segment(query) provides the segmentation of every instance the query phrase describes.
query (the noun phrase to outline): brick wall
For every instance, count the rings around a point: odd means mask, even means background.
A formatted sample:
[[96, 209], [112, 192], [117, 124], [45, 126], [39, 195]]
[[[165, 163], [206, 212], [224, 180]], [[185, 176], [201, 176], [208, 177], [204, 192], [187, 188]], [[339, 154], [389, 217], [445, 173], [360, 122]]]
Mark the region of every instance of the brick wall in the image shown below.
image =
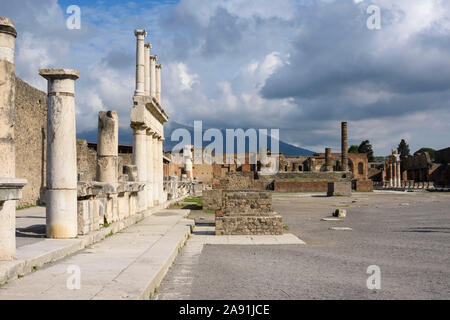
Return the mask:
[[328, 188], [328, 181], [274, 181], [274, 191], [277, 192], [327, 192]]

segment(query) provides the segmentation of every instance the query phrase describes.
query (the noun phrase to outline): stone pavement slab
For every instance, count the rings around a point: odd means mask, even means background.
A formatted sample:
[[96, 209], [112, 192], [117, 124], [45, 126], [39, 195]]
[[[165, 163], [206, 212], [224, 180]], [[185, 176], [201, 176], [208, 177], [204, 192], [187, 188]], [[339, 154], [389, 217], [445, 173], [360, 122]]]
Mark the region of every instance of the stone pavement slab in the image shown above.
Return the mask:
[[[185, 219], [188, 211], [184, 210], [165, 210], [144, 219], [140, 222], [62, 260], [57, 263], [48, 265], [32, 273], [26, 277], [13, 280], [0, 287], [0, 299], [23, 299], [27, 300], [58, 299], [148, 299], [160, 282], [180, 249], [185, 243], [191, 232], [193, 220]], [[67, 285], [74, 273], [67, 272], [79, 267], [81, 284], [80, 289], [70, 290]], [[32, 250], [29, 248], [30, 255]]]

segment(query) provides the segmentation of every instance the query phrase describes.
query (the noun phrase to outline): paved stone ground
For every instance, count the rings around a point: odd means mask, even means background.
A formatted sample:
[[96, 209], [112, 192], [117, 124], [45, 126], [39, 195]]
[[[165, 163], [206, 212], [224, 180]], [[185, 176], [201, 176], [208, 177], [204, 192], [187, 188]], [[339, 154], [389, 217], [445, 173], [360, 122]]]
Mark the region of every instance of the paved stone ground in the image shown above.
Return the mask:
[[[0, 287], [0, 300], [7, 299], [65, 299], [137, 299], [148, 298], [159, 284], [176, 255], [190, 233], [192, 221], [183, 218], [188, 213], [184, 210], [163, 210], [113, 235], [108, 238], [55, 263], [47, 265], [40, 269], [22, 278], [15, 279]], [[67, 283], [71, 275], [68, 268], [74, 266], [78, 267], [80, 271], [81, 286], [80, 290], [69, 290]]]
[[[423, 192], [415, 193], [354, 193], [352, 197], [327, 198], [322, 195], [300, 194], [274, 194], [274, 209], [281, 213], [289, 230], [307, 243], [306, 245], [250, 246], [222, 245], [206, 245], [202, 251], [188, 252], [182, 251], [159, 289], [158, 299], [176, 298], [181, 299], [450, 299], [450, 194], [428, 193]], [[366, 272], [369, 265], [378, 265], [381, 269], [381, 291], [367, 290], [366, 281], [369, 276]], [[347, 217], [340, 222], [320, 220], [330, 215], [337, 208], [347, 209]], [[212, 216], [197, 214], [196, 222], [207, 222]], [[354, 231], [334, 231], [330, 227], [349, 227]], [[184, 282], [184, 287], [175, 284], [178, 280]]]
[[16, 210], [16, 247], [20, 247], [31, 244], [35, 243], [44, 239], [46, 231], [46, 208], [39, 206], [20, 210]]

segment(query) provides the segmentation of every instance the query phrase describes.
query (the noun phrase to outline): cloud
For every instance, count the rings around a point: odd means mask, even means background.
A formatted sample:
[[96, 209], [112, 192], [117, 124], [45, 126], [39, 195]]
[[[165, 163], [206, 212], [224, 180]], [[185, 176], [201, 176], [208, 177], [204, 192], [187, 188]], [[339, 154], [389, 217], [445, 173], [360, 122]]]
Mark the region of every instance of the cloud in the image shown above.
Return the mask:
[[[46, 82], [37, 73], [40, 67], [68, 67], [80, 70], [81, 78], [76, 82], [77, 128], [79, 132], [96, 128], [98, 110], [117, 109], [122, 129], [129, 127], [129, 114], [134, 90], [135, 62], [135, 28], [146, 28], [153, 46], [152, 51], [163, 65], [162, 94], [164, 107], [172, 120], [187, 124], [202, 119], [207, 127], [280, 128], [282, 140], [320, 152], [326, 145], [339, 150], [339, 121], [348, 120], [351, 142], [355, 144], [368, 138], [374, 146], [376, 154], [386, 154], [403, 138], [407, 138], [412, 150], [423, 146], [444, 147], [448, 145], [450, 89], [450, 36], [450, 2], [440, 0], [371, 0], [358, 1], [350, 0], [261, 0], [257, 1], [235, 0], [212, 1], [194, 0], [152, 2], [144, 1], [110, 1], [82, 2], [82, 30], [68, 30], [65, 26], [65, 6], [56, 0], [0, 2], [1, 14], [13, 18], [18, 30], [16, 57], [17, 75], [44, 91]], [[373, 31], [366, 29], [367, 7], [372, 4], [381, 7], [382, 30]]]

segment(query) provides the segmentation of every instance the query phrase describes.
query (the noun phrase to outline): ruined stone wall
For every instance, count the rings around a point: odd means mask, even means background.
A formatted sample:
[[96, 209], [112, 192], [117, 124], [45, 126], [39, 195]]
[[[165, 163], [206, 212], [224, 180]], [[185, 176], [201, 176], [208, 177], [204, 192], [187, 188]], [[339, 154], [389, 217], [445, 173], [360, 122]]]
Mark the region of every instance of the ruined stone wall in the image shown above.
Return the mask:
[[96, 174], [96, 169], [97, 155], [96, 151], [89, 148], [86, 140], [82, 139], [77, 139], [77, 164], [78, 180], [87, 182], [95, 180]]
[[23, 189], [23, 196], [21, 200], [17, 201], [17, 206], [23, 206], [40, 204], [45, 202], [46, 174], [46, 168], [45, 164], [46, 154], [47, 110], [47, 95], [43, 92], [36, 89], [20, 79], [16, 77], [16, 90], [15, 107], [16, 121], [15, 130], [16, 152], [16, 177], [27, 179], [27, 183]]
[[328, 188], [328, 181], [289, 181], [275, 180], [274, 183], [274, 191], [277, 192], [327, 192]]
[[355, 183], [355, 191], [362, 192], [372, 192], [374, 188], [374, 185], [372, 180], [356, 180]]
[[210, 184], [212, 183], [213, 175], [213, 166], [210, 164], [194, 164], [193, 170], [193, 174], [194, 178], [198, 178], [198, 179], [206, 184]]

